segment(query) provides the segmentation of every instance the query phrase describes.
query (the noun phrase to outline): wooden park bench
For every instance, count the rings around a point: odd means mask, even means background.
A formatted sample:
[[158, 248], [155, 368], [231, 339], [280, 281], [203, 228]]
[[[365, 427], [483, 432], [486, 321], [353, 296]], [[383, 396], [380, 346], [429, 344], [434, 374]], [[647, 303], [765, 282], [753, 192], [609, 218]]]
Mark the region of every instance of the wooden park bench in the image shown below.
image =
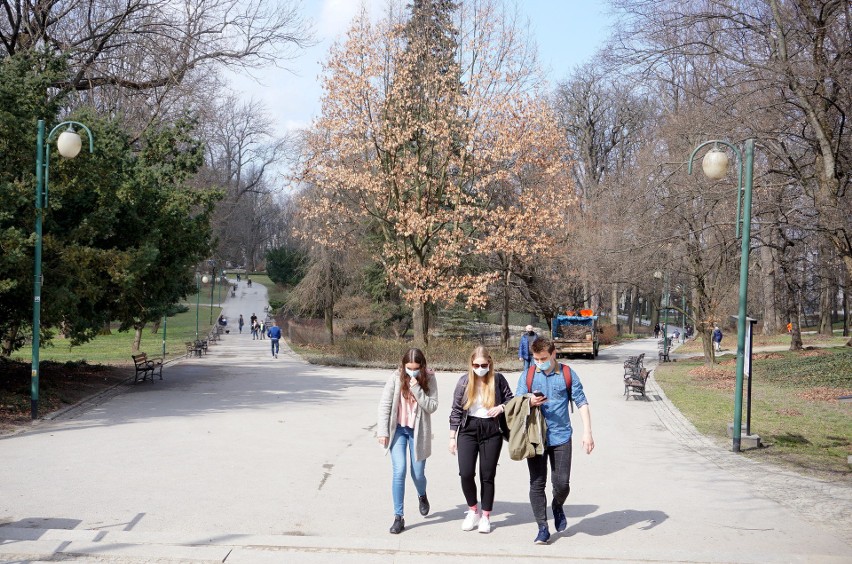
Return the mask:
[[185, 342], [186, 350], [186, 356], [201, 356], [202, 352], [201, 341], [191, 341], [189, 342]]
[[644, 399], [646, 384], [651, 372], [643, 366], [644, 353], [636, 357], [629, 357], [624, 363], [624, 374], [623, 378], [624, 386], [624, 394], [625, 400], [629, 398], [631, 393], [635, 393], [641, 395]]
[[158, 357], [149, 358], [146, 353], [143, 352], [137, 355], [132, 355], [135, 367], [134, 382], [137, 382], [141, 372], [143, 383], [149, 375], [152, 382], [154, 379], [154, 375], [158, 373], [160, 381], [162, 378], [163, 359]]

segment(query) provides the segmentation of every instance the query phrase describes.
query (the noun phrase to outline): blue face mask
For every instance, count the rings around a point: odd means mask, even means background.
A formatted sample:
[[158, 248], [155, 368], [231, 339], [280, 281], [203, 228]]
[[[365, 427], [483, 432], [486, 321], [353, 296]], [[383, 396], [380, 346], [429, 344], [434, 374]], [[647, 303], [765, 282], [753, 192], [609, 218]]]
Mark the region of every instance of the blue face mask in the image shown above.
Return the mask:
[[412, 370], [412, 369], [405, 368], [406, 373], [412, 378], [416, 378], [420, 373], [419, 369]]
[[542, 361], [534, 361], [536, 366], [540, 371], [544, 371], [549, 369], [551, 366], [551, 362], [548, 358], [548, 360]]

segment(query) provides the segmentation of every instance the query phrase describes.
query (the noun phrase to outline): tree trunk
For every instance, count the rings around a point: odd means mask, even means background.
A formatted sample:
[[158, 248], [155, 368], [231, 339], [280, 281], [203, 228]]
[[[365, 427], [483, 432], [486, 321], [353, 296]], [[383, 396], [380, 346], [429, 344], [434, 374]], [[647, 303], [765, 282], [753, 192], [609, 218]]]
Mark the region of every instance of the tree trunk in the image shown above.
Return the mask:
[[504, 351], [508, 352], [509, 348], [509, 322], [510, 290], [510, 284], [511, 270], [507, 267], [504, 277], [503, 300], [501, 311], [501, 344]]
[[323, 309], [324, 315], [325, 328], [327, 333], [330, 344], [334, 344], [334, 329], [333, 325], [334, 309], [333, 303], [328, 305]]
[[628, 330], [630, 334], [635, 334], [635, 320], [637, 307], [636, 300], [636, 295], [637, 291], [635, 286], [631, 287], [629, 296], [627, 304], [627, 322]]
[[774, 335], [780, 333], [783, 326], [783, 323], [778, 306], [778, 297], [776, 294], [776, 272], [777, 262], [775, 259], [775, 255], [771, 247], [764, 245], [759, 248], [761, 275], [762, 296], [763, 313], [764, 313], [762, 334], [767, 335]]
[[18, 333], [20, 327], [16, 324], [9, 328], [3, 337], [2, 344], [2, 348], [0, 348], [0, 356], [7, 358], [10, 357], [12, 352], [14, 352]]
[[834, 296], [836, 295], [835, 280], [835, 276], [831, 271], [833, 266], [832, 262], [833, 254], [828, 248], [828, 244], [823, 244], [820, 255], [821, 269], [819, 303], [818, 335], [833, 336], [833, 327], [832, 323], [833, 319], [832, 312], [834, 304]]
[[162, 318], [158, 318], [156, 322], [154, 322], [151, 329], [151, 334], [155, 334], [159, 333], [159, 330], [162, 322]]
[[132, 351], [137, 353], [140, 351], [142, 336], [142, 332], [144, 328], [145, 323], [134, 326], [135, 330], [135, 334], [134, 339], [132, 346]]
[[611, 311], [612, 323], [616, 328], [618, 336], [621, 335], [621, 325], [619, 321], [618, 312], [618, 284], [612, 284], [611, 291]]
[[[845, 272], [845, 282], [843, 295], [844, 297], [844, 337], [850, 337], [850, 331], [850, 305], [852, 302], [849, 295], [850, 286], [852, 286], [852, 257], [844, 255], [843, 257], [844, 263], [846, 267]], [[846, 346], [852, 347], [852, 339], [846, 342]]]
[[788, 303], [788, 311], [792, 326], [791, 333], [791, 342], [789, 350], [794, 351], [803, 350], [803, 345], [801, 336], [800, 313], [801, 307], [798, 292], [793, 292]]
[[414, 333], [414, 342], [420, 344], [428, 344], [428, 314], [426, 304], [419, 302], [413, 306], [412, 314]]
[[[843, 337], [850, 337], [850, 300], [849, 289], [850, 283], [850, 279], [852, 279], [852, 275], [847, 272], [844, 279], [844, 284], [842, 288], [842, 301]], [[852, 340], [846, 343], [848, 346], [852, 346]]]
[[111, 329], [110, 322], [106, 322], [101, 329], [99, 333], [101, 335], [111, 335]]

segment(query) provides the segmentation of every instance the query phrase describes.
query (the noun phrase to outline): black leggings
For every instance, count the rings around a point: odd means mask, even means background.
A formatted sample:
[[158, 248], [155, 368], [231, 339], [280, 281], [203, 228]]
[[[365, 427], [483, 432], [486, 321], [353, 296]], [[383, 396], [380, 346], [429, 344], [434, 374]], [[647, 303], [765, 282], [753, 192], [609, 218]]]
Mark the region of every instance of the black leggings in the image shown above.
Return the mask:
[[495, 492], [494, 482], [503, 440], [497, 418], [481, 418], [469, 416], [464, 427], [459, 429], [457, 436], [457, 452], [462, 488], [468, 507], [476, 506], [478, 501], [475, 468], [478, 456], [482, 498], [481, 511], [492, 511]]

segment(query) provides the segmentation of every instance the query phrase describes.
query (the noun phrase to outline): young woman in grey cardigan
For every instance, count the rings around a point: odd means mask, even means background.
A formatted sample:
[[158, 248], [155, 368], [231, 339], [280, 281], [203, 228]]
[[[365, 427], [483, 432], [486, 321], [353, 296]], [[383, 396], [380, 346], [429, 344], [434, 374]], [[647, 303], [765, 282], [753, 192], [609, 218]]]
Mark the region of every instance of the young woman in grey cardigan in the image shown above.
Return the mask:
[[427, 515], [430, 508], [426, 493], [425, 461], [431, 454], [431, 414], [437, 410], [438, 404], [437, 382], [433, 371], [427, 368], [425, 356], [421, 350], [412, 348], [405, 353], [398, 368], [389, 378], [384, 388], [378, 408], [377, 436], [379, 444], [391, 453], [393, 472], [392, 489], [395, 517], [390, 530], [391, 534], [398, 534], [405, 529], [403, 508], [407, 460], [410, 456], [411, 475], [419, 496], [419, 508], [421, 515]]

